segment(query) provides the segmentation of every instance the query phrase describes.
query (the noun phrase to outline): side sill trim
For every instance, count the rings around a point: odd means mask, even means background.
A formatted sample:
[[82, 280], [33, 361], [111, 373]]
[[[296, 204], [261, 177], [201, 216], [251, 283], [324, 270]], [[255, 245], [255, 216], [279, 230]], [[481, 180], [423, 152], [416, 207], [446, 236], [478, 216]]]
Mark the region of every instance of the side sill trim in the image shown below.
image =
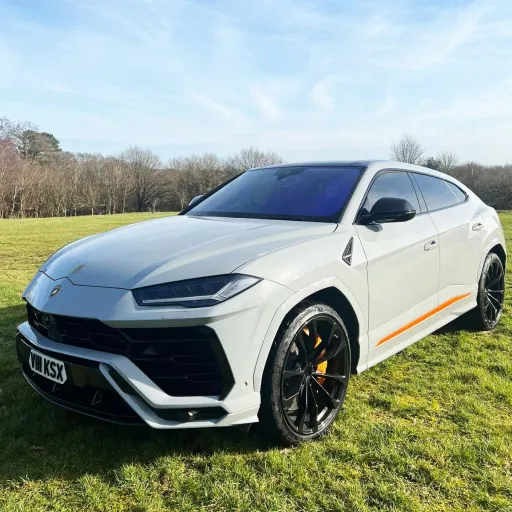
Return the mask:
[[405, 332], [431, 317], [455, 303], [460, 301], [470, 296], [470, 292], [465, 294], [456, 296], [448, 300], [414, 320], [383, 338], [376, 344], [376, 347], [381, 345]]

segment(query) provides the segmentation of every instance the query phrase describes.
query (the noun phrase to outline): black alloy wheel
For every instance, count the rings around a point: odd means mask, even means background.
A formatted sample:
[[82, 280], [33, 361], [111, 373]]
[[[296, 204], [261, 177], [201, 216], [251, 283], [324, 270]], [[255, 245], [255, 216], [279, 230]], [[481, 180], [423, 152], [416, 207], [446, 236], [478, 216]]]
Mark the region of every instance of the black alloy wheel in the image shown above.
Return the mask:
[[477, 306], [473, 312], [476, 327], [482, 330], [493, 330], [499, 322], [502, 314], [505, 294], [505, 270], [502, 262], [498, 255], [489, 252], [484, 263], [478, 289]]
[[486, 270], [484, 282], [484, 290], [483, 294], [484, 306], [484, 312], [487, 320], [490, 325], [495, 325], [499, 322], [502, 312], [504, 299], [505, 285], [505, 275], [502, 263], [499, 258], [492, 258], [492, 259]]
[[292, 320], [278, 334], [274, 348], [269, 357], [262, 392], [262, 403], [260, 417], [263, 426], [282, 442], [286, 444], [295, 444], [316, 438], [325, 433], [337, 415], [344, 401], [350, 376], [351, 362], [349, 341], [343, 321], [333, 309], [321, 303], [306, 303], [297, 307]]

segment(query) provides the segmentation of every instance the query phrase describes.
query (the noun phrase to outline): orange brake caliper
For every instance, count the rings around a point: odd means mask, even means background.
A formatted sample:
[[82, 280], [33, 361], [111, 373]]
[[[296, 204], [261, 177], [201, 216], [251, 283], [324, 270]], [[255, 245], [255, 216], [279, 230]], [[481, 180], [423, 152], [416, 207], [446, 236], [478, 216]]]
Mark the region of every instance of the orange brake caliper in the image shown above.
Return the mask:
[[[326, 373], [327, 367], [327, 361], [325, 361], [316, 366], [316, 371], [324, 373]], [[318, 347], [319, 345], [322, 341], [321, 337], [317, 334], [316, 342], [314, 348]], [[325, 379], [322, 377], [318, 377], [318, 382], [322, 385]], [[321, 353], [319, 357], [320, 359], [325, 353], [325, 348]]]

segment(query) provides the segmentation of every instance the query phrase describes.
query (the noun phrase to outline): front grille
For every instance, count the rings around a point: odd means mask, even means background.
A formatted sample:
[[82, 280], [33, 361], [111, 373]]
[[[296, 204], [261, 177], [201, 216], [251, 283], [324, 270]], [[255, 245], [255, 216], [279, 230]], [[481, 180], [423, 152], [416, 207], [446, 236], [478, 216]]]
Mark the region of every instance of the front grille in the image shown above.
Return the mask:
[[73, 346], [89, 349], [103, 351], [116, 354], [126, 354], [129, 347], [129, 340], [123, 337], [119, 331], [108, 326], [97, 320], [91, 319], [86, 319], [62, 316], [46, 314], [39, 311], [27, 303], [27, 314], [29, 324], [41, 334], [50, 340]]
[[226, 358], [215, 332], [210, 327], [136, 328], [113, 328], [98, 320], [45, 314], [27, 304], [28, 320], [30, 325], [46, 338], [59, 343], [126, 356], [167, 394], [175, 396], [225, 396], [233, 385], [234, 380]]

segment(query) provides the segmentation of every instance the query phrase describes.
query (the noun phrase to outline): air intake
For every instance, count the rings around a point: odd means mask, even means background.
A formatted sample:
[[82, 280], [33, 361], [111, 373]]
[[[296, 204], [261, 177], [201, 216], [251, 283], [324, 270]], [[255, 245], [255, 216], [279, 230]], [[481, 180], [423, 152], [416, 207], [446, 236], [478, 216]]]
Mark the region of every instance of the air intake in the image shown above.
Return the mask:
[[214, 330], [206, 326], [190, 327], [132, 328], [113, 328], [96, 319], [89, 319], [45, 314], [27, 304], [29, 323], [35, 330], [50, 340], [68, 345], [126, 356], [157, 385], [166, 393], [173, 396], [226, 396], [234, 384], [233, 376], [224, 352]]
[[353, 247], [353, 238], [351, 238], [348, 243], [344, 251], [342, 256], [342, 260], [348, 265], [351, 266]]

